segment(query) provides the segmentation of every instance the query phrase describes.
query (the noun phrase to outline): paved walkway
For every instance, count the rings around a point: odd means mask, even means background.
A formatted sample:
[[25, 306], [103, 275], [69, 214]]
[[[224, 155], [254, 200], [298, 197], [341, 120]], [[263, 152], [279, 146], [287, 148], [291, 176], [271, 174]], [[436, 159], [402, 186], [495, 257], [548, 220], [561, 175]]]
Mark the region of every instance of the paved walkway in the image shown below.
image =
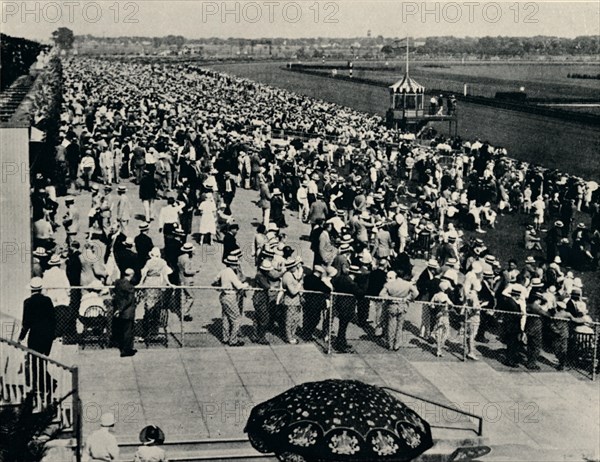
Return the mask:
[[[314, 345], [249, 346], [242, 348], [221, 347], [141, 350], [134, 358], [116, 358], [112, 351], [90, 350], [65, 352], [63, 359], [80, 364], [84, 435], [98, 427], [101, 412], [114, 412], [117, 417], [116, 433], [121, 442], [135, 441], [140, 428], [151, 423], [162, 427], [170, 440], [241, 437], [246, 420], [253, 405], [274, 396], [298, 383], [329, 378], [350, 378], [394, 388], [480, 415], [484, 418], [484, 435], [491, 445], [514, 447], [527, 460], [540, 449], [564, 455], [566, 460], [575, 460], [583, 454], [598, 456], [600, 428], [598, 420], [599, 398], [597, 384], [562, 373], [498, 372], [484, 362], [466, 363], [439, 360], [427, 362], [407, 360], [402, 354], [381, 354], [325, 355]], [[452, 412], [416, 401], [411, 404], [433, 425], [475, 429], [475, 424]], [[471, 432], [451, 432], [454, 437], [473, 437]]]
[[[581, 460], [582, 453], [600, 457], [599, 385], [575, 373], [556, 372], [547, 363], [541, 372], [507, 370], [494, 359], [463, 363], [455, 352], [436, 359], [412, 333], [407, 334], [406, 348], [394, 354], [362, 338], [358, 329], [349, 332], [357, 353], [350, 355], [326, 355], [317, 344], [286, 345], [276, 339], [271, 346], [247, 345], [241, 348], [223, 347], [209, 327], [209, 333], [186, 336], [186, 344], [203, 348], [141, 348], [134, 358], [119, 358], [117, 350], [77, 349], [71, 346], [57, 346], [52, 355], [67, 363], [79, 365], [85, 435], [98, 426], [101, 412], [113, 411], [117, 416], [116, 433], [121, 441], [135, 441], [140, 428], [150, 423], [161, 425], [170, 440], [242, 436], [246, 419], [253, 405], [302, 382], [330, 378], [352, 378], [375, 384], [386, 385], [442, 403], [449, 404], [484, 417], [484, 433], [491, 446], [497, 446], [498, 457], [508, 453], [506, 460], [533, 460], [542, 453], [544, 461], [559, 454], [565, 456], [555, 460]], [[241, 226], [238, 239], [243, 249], [250, 249], [260, 210], [252, 203], [257, 197], [257, 192], [240, 190], [233, 204], [233, 212]], [[217, 245], [199, 247], [196, 261], [201, 269], [196, 281], [197, 285], [208, 286], [221, 267], [221, 248]], [[194, 307], [194, 321], [185, 325], [186, 331], [197, 333], [221, 315], [217, 300], [202, 294]], [[289, 228], [285, 229], [289, 242], [308, 264], [312, 264], [312, 254], [302, 236], [308, 234], [308, 226], [300, 223], [287, 211]], [[415, 402], [416, 409], [433, 424], [474, 428], [472, 423], [461, 420], [452, 412]], [[90, 201], [87, 194], [76, 198], [82, 217], [82, 230]], [[135, 214], [141, 214], [143, 209], [137, 197], [137, 187], [128, 184]], [[248, 276], [254, 276], [253, 262], [248, 250], [241, 266]], [[162, 248], [162, 240], [153, 221], [151, 235]], [[139, 221], [133, 220], [127, 229], [131, 236], [136, 235]], [[58, 243], [63, 240], [61, 228], [57, 234]], [[172, 319], [174, 332], [179, 321]], [[419, 314], [412, 313], [416, 324]], [[195, 216], [194, 229], [199, 225]]]

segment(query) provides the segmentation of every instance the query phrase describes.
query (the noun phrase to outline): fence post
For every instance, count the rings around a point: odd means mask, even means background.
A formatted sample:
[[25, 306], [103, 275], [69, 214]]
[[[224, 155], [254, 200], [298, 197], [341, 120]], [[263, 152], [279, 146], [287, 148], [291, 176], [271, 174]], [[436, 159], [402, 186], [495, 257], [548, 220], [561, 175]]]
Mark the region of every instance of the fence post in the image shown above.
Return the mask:
[[463, 352], [462, 361], [466, 363], [467, 347], [467, 334], [468, 310], [466, 306], [463, 306], [464, 315], [463, 322]]
[[592, 373], [591, 375], [592, 381], [595, 381], [596, 377], [596, 373], [598, 357], [598, 330], [599, 324], [595, 324], [594, 326], [593, 355], [591, 364], [592, 369]]
[[332, 345], [332, 338], [333, 316], [333, 307], [334, 295], [332, 292], [330, 295], [330, 305], [328, 309], [328, 323], [326, 335], [327, 335], [327, 355], [331, 355]]
[[[183, 312], [182, 310], [179, 317], [180, 321], [180, 339], [181, 347], [185, 347], [185, 325]], [[180, 293], [179, 296], [181, 301], [180, 305], [181, 305], [183, 310], [184, 291], [180, 287], [179, 289], [178, 289]], [[194, 299], [192, 297], [192, 304]]]
[[73, 367], [71, 371], [73, 395], [73, 428], [75, 435], [76, 444], [75, 451], [75, 456], [76, 462], [81, 462], [82, 431], [81, 428], [81, 410], [79, 392], [79, 378], [78, 367]]

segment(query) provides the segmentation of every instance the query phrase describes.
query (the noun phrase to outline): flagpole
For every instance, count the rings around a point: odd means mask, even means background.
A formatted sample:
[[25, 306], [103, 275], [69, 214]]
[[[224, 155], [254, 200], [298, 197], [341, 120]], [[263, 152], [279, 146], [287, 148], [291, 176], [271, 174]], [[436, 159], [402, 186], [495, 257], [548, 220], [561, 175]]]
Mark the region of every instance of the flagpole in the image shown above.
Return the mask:
[[409, 75], [409, 38], [407, 35], [406, 42], [406, 76], [408, 79]]

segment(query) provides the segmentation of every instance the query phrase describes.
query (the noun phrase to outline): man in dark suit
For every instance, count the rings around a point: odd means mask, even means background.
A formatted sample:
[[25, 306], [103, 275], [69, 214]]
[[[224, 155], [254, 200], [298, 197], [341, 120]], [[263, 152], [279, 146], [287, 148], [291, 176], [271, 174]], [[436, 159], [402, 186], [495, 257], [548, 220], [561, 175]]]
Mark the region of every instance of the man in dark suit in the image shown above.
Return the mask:
[[30, 349], [47, 356], [50, 354], [56, 330], [56, 319], [54, 307], [50, 298], [42, 294], [42, 279], [38, 277], [33, 277], [30, 283], [30, 287], [32, 295], [24, 301], [22, 323], [22, 328], [18, 340], [21, 343], [29, 333], [27, 345]]
[[223, 239], [223, 252], [222, 260], [223, 262], [230, 254], [233, 250], [240, 249], [236, 239], [236, 236], [239, 229], [239, 225], [233, 222], [225, 233]]
[[225, 177], [223, 189], [223, 198], [226, 205], [226, 213], [231, 214], [231, 205], [236, 193], [236, 185], [233, 174], [230, 172], [226, 172]]
[[[304, 296], [303, 324], [302, 333], [302, 338], [307, 341], [312, 341], [316, 328], [327, 308], [328, 297], [331, 292], [331, 287], [326, 284], [322, 279], [326, 272], [325, 268], [320, 265], [316, 265], [312, 272], [305, 275], [303, 287], [306, 292]], [[324, 326], [322, 331], [326, 331], [328, 326]]]
[[335, 292], [348, 295], [334, 297], [334, 313], [338, 316], [339, 324], [337, 336], [332, 345], [337, 351], [344, 353], [349, 353], [353, 351], [352, 347], [347, 342], [346, 333], [348, 325], [355, 316], [356, 306], [356, 300], [355, 295], [361, 291], [354, 279], [360, 271], [359, 267], [352, 265], [349, 270], [349, 274], [338, 274], [332, 281]]
[[135, 237], [134, 241], [137, 254], [138, 254], [140, 266], [143, 267], [149, 258], [149, 253], [154, 246], [152, 239], [148, 235], [149, 227], [148, 223], [144, 222], [139, 225], [139, 229], [140, 233]]
[[181, 211], [180, 218], [181, 226], [186, 235], [191, 234], [192, 230], [193, 215], [195, 203], [191, 193], [191, 189], [189, 184], [185, 184], [182, 191], [177, 197], [177, 201], [183, 204]]
[[130, 238], [127, 238], [123, 243], [122, 249], [121, 247], [118, 252], [115, 249], [115, 260], [120, 272], [120, 277], [123, 277], [126, 269], [131, 268], [135, 273], [133, 283], [137, 284], [141, 277], [141, 267], [138, 256], [133, 250], [134, 240]]
[[120, 356], [125, 357], [133, 356], [136, 352], [134, 348], [134, 337], [133, 333], [135, 314], [135, 289], [132, 281], [135, 276], [135, 271], [131, 268], [126, 268], [121, 278], [115, 281], [113, 292], [114, 321], [113, 326], [113, 334], [121, 353]]

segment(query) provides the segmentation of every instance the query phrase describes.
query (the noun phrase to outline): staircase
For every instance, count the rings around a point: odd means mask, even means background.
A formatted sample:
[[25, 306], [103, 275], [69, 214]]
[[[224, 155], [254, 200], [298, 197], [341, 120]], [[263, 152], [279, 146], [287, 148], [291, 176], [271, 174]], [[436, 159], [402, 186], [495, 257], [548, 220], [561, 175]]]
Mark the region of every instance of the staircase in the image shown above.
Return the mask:
[[80, 416], [80, 405], [78, 391], [78, 373], [77, 368], [67, 366], [10, 340], [0, 337], [0, 406], [17, 406], [22, 403], [29, 394], [33, 394], [35, 407], [34, 412], [38, 412], [52, 405], [56, 405], [56, 414], [51, 426], [60, 429], [63, 438], [73, 438], [75, 447], [79, 446], [81, 441]]
[[25, 75], [20, 77], [7, 89], [0, 94], [0, 122], [9, 122], [15, 113], [21, 103], [30, 90], [35, 79], [32, 75]]

